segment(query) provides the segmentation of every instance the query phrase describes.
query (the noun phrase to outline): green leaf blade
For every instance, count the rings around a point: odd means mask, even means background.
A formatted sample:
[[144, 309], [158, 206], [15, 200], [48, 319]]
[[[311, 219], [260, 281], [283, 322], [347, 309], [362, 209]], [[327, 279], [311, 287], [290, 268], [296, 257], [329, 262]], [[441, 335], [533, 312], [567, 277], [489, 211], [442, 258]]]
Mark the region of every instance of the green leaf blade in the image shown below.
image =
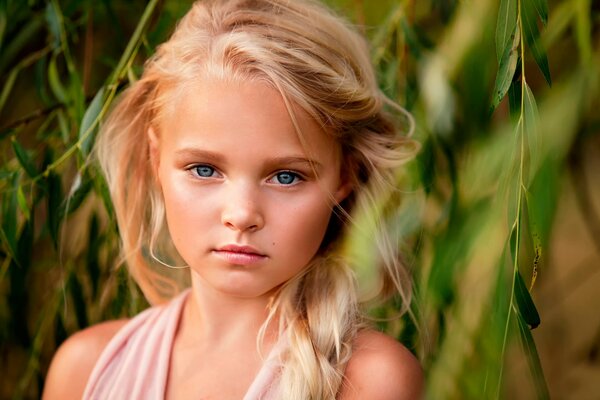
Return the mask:
[[84, 157], [88, 156], [92, 147], [100, 116], [104, 103], [104, 97], [105, 89], [103, 86], [97, 93], [86, 110], [83, 117], [79, 133], [80, 149], [81, 152]]
[[501, 0], [500, 3], [496, 28], [495, 38], [496, 44], [496, 50], [498, 62], [500, 62], [502, 58], [506, 48], [511, 42], [510, 38], [512, 33], [513, 33], [517, 24], [517, 0]]
[[29, 177], [33, 178], [38, 175], [38, 171], [26, 150], [23, 148], [15, 138], [11, 139], [13, 150], [20, 164]]
[[[548, 4], [547, 0], [531, 0], [533, 3], [538, 14], [542, 21], [544, 25], [547, 25], [548, 19]], [[530, 1], [528, 0], [523, 0], [526, 1]]]
[[527, 357], [528, 363], [533, 376], [534, 381], [537, 391], [538, 399], [543, 400], [549, 400], [550, 396], [538, 353], [536, 347], [535, 342], [529, 328], [522, 316], [517, 313], [517, 321], [519, 329], [519, 335], [523, 349]]
[[511, 35], [512, 41], [506, 47], [500, 63], [496, 78], [492, 106], [495, 109], [507, 93], [513, 81], [518, 62], [519, 56], [518, 50], [520, 41], [520, 33], [518, 27], [515, 27], [515, 31]]
[[537, 12], [533, 3], [529, 1], [521, 1], [521, 8], [522, 32], [526, 40], [529, 49], [533, 57], [541, 71], [548, 85], [552, 84], [550, 71], [546, 53], [539, 42], [540, 42], [540, 36], [537, 24]]
[[524, 82], [523, 116], [524, 118], [524, 128], [529, 156], [529, 160], [530, 180], [534, 176], [539, 167], [539, 155], [541, 144], [540, 145], [539, 124], [539, 115], [536, 100], [529, 86]]
[[537, 310], [523, 279], [518, 269], [515, 273], [515, 296], [519, 313], [527, 324], [533, 329], [540, 325], [541, 321]]

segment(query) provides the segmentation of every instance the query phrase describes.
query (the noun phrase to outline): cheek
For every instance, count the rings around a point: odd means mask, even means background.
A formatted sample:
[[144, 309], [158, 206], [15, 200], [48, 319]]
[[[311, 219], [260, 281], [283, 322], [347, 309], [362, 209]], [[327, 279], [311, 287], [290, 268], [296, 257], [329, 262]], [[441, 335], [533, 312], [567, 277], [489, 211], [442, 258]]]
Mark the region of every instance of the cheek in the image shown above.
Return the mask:
[[322, 243], [331, 215], [331, 209], [324, 201], [319, 200], [309, 206], [299, 207], [289, 213], [283, 224], [280, 225], [281, 239], [285, 236], [287, 245], [287, 251], [294, 251], [298, 257], [302, 259], [306, 264], [315, 255]]

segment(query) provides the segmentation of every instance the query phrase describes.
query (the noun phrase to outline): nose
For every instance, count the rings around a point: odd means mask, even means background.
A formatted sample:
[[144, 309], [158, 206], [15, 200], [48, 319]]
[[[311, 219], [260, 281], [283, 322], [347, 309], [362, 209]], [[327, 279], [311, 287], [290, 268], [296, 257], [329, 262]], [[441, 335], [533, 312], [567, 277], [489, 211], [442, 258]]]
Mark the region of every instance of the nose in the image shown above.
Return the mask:
[[241, 232], [253, 232], [261, 229], [264, 225], [264, 217], [260, 208], [258, 196], [258, 189], [248, 184], [238, 183], [240, 184], [230, 183], [230, 188], [226, 191], [224, 201], [221, 218], [223, 225], [230, 229]]

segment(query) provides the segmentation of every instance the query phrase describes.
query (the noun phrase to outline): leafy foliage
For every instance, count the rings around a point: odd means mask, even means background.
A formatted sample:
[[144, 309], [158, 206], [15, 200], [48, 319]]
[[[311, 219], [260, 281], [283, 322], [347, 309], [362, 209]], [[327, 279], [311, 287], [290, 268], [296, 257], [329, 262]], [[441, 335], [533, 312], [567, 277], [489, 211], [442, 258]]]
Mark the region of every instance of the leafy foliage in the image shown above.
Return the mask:
[[[540, 399], [550, 397], [530, 330], [542, 323], [531, 294], [537, 275], [543, 271], [562, 170], [573, 143], [597, 124], [600, 50], [592, 45], [592, 33], [598, 31], [598, 12], [589, 1], [567, 0], [549, 7], [546, 0], [511, 0], [467, 2], [413, 1], [378, 1], [376, 6], [357, 0], [328, 0], [330, 4], [360, 23], [372, 42], [372, 59], [378, 70], [382, 89], [412, 112], [417, 122], [415, 137], [423, 144], [418, 159], [398, 177], [402, 195], [392, 193], [377, 212], [385, 212], [391, 232], [405, 250], [415, 274], [415, 320], [406, 317], [379, 325], [400, 338], [421, 357], [427, 375], [428, 395], [434, 399], [502, 398], [514, 347], [528, 360], [531, 384]], [[0, 278], [1, 398], [39, 397], [46, 370], [54, 350], [70, 333], [102, 320], [133, 315], [147, 305], [124, 269], [118, 267], [118, 236], [106, 183], [89, 157], [99, 123], [120, 91], [140, 75], [143, 62], [170, 33], [176, 20], [189, 8], [190, 2], [152, 0], [131, 2], [76, 0], [0, 0], [0, 155]], [[370, 266], [375, 238], [355, 236], [353, 246], [365, 269]], [[383, 321], [398, 312], [398, 299], [372, 312]], [[559, 58], [552, 49], [571, 48], [573, 53]]]

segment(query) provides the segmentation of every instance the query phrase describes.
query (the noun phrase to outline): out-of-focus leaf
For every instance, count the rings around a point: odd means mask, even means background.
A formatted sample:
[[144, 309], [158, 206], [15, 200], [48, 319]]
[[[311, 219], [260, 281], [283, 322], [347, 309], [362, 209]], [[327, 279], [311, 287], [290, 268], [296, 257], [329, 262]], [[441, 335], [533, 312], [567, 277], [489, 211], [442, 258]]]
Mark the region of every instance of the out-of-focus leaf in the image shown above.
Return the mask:
[[26, 150], [23, 148], [15, 138], [11, 139], [13, 150], [19, 162], [27, 174], [32, 178], [36, 177], [38, 175], [38, 171]]
[[521, 32], [525, 38], [529, 49], [546, 80], [549, 86], [552, 84], [550, 72], [546, 53], [541, 44], [539, 38], [539, 32], [537, 24], [537, 13], [534, 5], [532, 1], [521, 1], [521, 18], [523, 31]]
[[400, 18], [400, 25], [404, 34], [405, 39], [409, 49], [411, 55], [415, 57], [415, 59], [421, 59], [421, 52], [422, 46], [418, 37], [416, 33], [409, 23], [405, 17]]
[[581, 60], [588, 63], [592, 56], [593, 46], [594, 46], [592, 42], [594, 37], [592, 33], [592, 20], [597, 13], [591, 11], [592, 5], [590, 0], [576, 1], [574, 7], [571, 2], [571, 7], [576, 8], [576, 35], [578, 47], [581, 55]]
[[98, 292], [100, 272], [99, 255], [101, 240], [97, 215], [94, 213], [91, 219], [88, 240], [88, 250], [86, 256], [86, 263], [88, 275], [92, 286], [92, 296], [95, 300]]
[[88, 156], [94, 141], [95, 131], [98, 125], [100, 113], [102, 109], [104, 101], [104, 86], [97, 93], [88, 107], [84, 114], [79, 133], [80, 147], [81, 152], [84, 157]]
[[520, 75], [519, 70], [521, 61], [519, 56], [518, 60], [515, 74], [512, 81], [507, 94], [509, 100], [509, 104], [510, 114], [514, 116], [520, 114], [521, 102], [521, 92]]
[[48, 213], [48, 223], [49, 231], [55, 247], [58, 248], [59, 234], [59, 230], [61, 219], [60, 215], [61, 213], [61, 204], [63, 197], [62, 185], [60, 176], [52, 172], [48, 174], [47, 183], [47, 187], [48, 193], [47, 197]]
[[48, 68], [48, 81], [51, 89], [54, 95], [59, 102], [63, 103], [67, 103], [67, 96], [66, 91], [60, 79], [57, 67], [57, 59], [56, 55], [53, 55], [50, 61]]
[[82, 177], [78, 177], [77, 180], [76, 185], [74, 184], [68, 197], [65, 204], [64, 210], [60, 216], [63, 217], [70, 214], [78, 209], [87, 197], [91, 190], [93, 186], [92, 180], [86, 176]]
[[43, 18], [38, 15], [32, 15], [22, 27], [15, 36], [11, 35], [11, 39], [7, 42], [6, 46], [3, 46], [0, 59], [0, 76], [3, 76], [5, 69], [12, 65], [16, 64], [15, 59], [21, 52], [24, 48], [30, 44], [32, 40], [37, 40], [38, 37], [43, 26]]
[[537, 394], [537, 399], [542, 400], [549, 400], [550, 398], [549, 391], [545, 379], [538, 353], [532, 336], [529, 328], [524, 320], [518, 312], [517, 314], [517, 321], [519, 328], [520, 338], [524, 351], [527, 356], [529, 366], [533, 376]]
[[83, 293], [83, 288], [74, 270], [70, 274], [68, 284], [69, 290], [71, 294], [75, 310], [76, 317], [78, 325], [81, 330], [89, 325], [88, 320], [87, 312], [87, 308]]
[[542, 248], [546, 248], [548, 244], [559, 197], [561, 178], [560, 180], [561, 168], [551, 157], [546, 157], [541, 163], [541, 165], [532, 182], [527, 197], [527, 201], [528, 213], [532, 232], [540, 235], [541, 244]]
[[63, 110], [58, 110], [57, 115], [57, 120], [58, 120], [62, 138], [65, 144], [69, 143], [70, 139], [70, 134], [69, 123], [68, 123]]
[[533, 329], [540, 325], [540, 318], [534, 303], [527, 288], [519, 271], [516, 269], [514, 278], [515, 280], [515, 296], [519, 312], [522, 316], [525, 322]]
[[19, 239], [17, 245], [17, 260], [24, 274], [30, 268], [31, 264], [33, 245], [34, 222], [34, 218], [29, 218], [23, 225]]
[[56, 345], [57, 348], [68, 336], [68, 334], [65, 328], [63, 320], [61, 313], [57, 313], [56, 316], [55, 320], [54, 337]]
[[548, 21], [548, 4], [547, 0], [522, 0], [525, 1], [532, 1], [538, 14], [540, 17], [544, 25], [546, 25]]
[[504, 49], [504, 53], [500, 61], [498, 72], [496, 78], [492, 107], [496, 108], [497, 106], [507, 93], [512, 83], [516, 68], [518, 63], [519, 55], [520, 32], [517, 26], [515, 26], [515, 31], [511, 34], [512, 40]]
[[528, 85], [524, 82], [523, 117], [524, 118], [523, 125], [528, 145], [530, 164], [530, 177], [532, 177], [539, 167], [540, 136], [538, 126], [539, 117], [538, 110], [535, 98]]
[[102, 177], [98, 176], [94, 178], [94, 187], [96, 192], [100, 194], [102, 200], [107, 213], [112, 222], [114, 223], [114, 211], [110, 194], [108, 187], [105, 180]]
[[46, 19], [47, 25], [53, 39], [53, 47], [58, 49], [61, 45], [61, 17], [59, 12], [56, 8], [54, 2], [48, 0], [46, 7], [45, 17]]
[[496, 42], [496, 51], [498, 62], [501, 62], [506, 52], [506, 49], [512, 42], [511, 38], [515, 31], [517, 24], [517, 0], [501, 0], [500, 3], [496, 28], [495, 40]]
[[20, 69], [18, 66], [13, 68], [9, 74], [6, 80], [0, 93], [0, 111], [2, 111], [8, 99], [13, 87]]
[[17, 193], [18, 203], [21, 210], [26, 220], [30, 220], [30, 212], [29, 207], [21, 186], [18, 187]]
[[16, 259], [17, 247], [17, 218], [18, 196], [17, 191], [19, 184], [17, 176], [14, 173], [13, 176], [10, 188], [4, 196], [3, 209], [3, 213], [2, 229], [3, 237], [6, 242], [9, 251], [11, 251], [13, 258]]
[[7, 22], [6, 12], [4, 9], [0, 9], [0, 52], [3, 48], [3, 41], [6, 30]]

